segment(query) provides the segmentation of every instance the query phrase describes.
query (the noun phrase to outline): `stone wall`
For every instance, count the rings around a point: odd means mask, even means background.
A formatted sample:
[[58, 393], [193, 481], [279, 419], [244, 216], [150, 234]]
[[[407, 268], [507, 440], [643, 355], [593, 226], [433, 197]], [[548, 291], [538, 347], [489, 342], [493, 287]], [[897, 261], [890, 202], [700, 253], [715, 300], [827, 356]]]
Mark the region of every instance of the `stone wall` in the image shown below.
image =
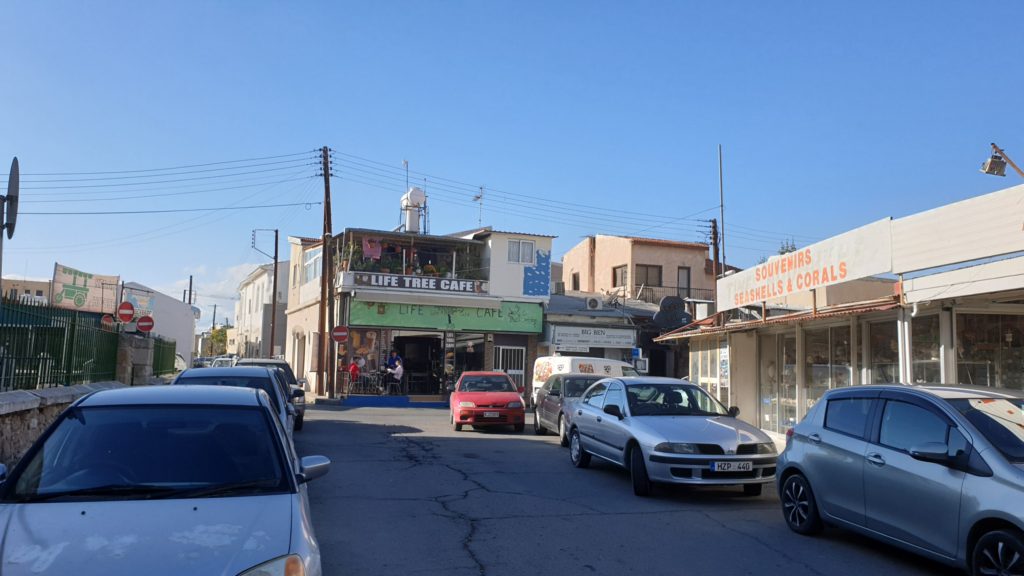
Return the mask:
[[79, 398], [91, 392], [98, 390], [123, 387], [120, 382], [102, 382], [82, 385], [0, 393], [0, 462], [11, 468], [31, 446], [42, 432], [53, 422], [66, 407]]
[[115, 377], [117, 381], [135, 385], [146, 384], [153, 376], [154, 339], [126, 333], [122, 333], [119, 337], [117, 356], [116, 372]]

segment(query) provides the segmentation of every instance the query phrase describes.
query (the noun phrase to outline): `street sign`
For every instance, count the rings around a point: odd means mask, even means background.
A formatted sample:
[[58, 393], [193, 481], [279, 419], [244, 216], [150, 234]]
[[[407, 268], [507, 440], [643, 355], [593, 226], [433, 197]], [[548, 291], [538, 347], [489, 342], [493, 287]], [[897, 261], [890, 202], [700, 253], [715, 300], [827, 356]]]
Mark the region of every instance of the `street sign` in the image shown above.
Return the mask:
[[154, 325], [154, 319], [150, 316], [142, 316], [137, 320], [136, 326], [139, 331], [148, 333], [153, 329]]
[[131, 302], [125, 301], [120, 304], [117, 309], [117, 316], [118, 320], [124, 323], [130, 322], [134, 318], [135, 310]]
[[105, 329], [111, 329], [114, 324], [114, 317], [109, 314], [104, 314], [101, 319], [101, 327]]
[[332, 330], [331, 335], [332, 340], [337, 343], [343, 343], [347, 341], [348, 337], [348, 326], [337, 326]]

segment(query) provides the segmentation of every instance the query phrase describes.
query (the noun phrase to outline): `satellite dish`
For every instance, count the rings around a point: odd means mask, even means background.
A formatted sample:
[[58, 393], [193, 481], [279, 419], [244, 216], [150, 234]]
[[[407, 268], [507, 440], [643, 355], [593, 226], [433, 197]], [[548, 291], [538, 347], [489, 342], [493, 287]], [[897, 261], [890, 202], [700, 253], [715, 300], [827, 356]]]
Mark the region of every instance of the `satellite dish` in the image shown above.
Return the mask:
[[5, 224], [8, 239], [12, 238], [14, 233], [18, 209], [19, 187], [20, 180], [19, 175], [19, 165], [17, 157], [14, 157], [12, 163], [10, 171], [5, 206], [6, 213]]

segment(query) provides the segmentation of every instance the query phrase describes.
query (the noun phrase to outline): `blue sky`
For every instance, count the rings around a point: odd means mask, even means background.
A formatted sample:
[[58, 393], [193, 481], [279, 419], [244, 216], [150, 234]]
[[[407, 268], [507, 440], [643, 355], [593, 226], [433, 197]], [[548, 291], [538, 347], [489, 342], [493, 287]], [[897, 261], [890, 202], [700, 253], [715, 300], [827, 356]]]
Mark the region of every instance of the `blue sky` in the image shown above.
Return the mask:
[[[14, 239], [4, 243], [3, 275], [49, 277], [55, 262], [152, 286], [178, 297], [193, 273], [206, 325], [215, 302], [221, 319], [239, 279], [265, 258], [250, 248], [251, 229], [281, 227], [283, 254], [286, 235], [320, 235], [320, 206], [143, 215], [31, 215], [46, 211], [162, 210], [318, 201], [323, 193], [310, 152], [326, 144], [335, 150], [333, 227], [393, 228], [398, 222], [398, 199], [405, 189], [402, 161], [408, 159], [413, 183], [427, 186], [434, 234], [476, 226], [475, 187], [485, 186], [483, 221], [498, 228], [557, 235], [555, 260], [588, 233], [633, 234], [691, 241], [706, 239], [706, 221], [718, 213], [718, 144], [725, 150], [726, 248], [730, 263], [746, 267], [790, 237], [803, 245], [887, 216], [900, 216], [1020, 183], [1015, 174], [999, 179], [977, 172], [993, 141], [1024, 163], [1024, 80], [1014, 68], [1024, 50], [1024, 3], [980, 6], [959, 2], [516, 2], [438, 2], [7, 2], [0, 20], [0, 173], [17, 154], [23, 175], [22, 212]], [[29, 176], [35, 174], [156, 169], [292, 154], [280, 159], [181, 170], [89, 176]]]

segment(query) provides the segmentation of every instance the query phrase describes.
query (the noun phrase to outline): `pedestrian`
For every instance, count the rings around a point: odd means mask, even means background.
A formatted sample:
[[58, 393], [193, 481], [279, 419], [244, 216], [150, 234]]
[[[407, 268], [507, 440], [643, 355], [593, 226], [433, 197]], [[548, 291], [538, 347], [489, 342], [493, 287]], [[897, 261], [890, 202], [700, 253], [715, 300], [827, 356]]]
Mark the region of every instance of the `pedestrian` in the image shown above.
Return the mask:
[[401, 360], [396, 360], [393, 368], [389, 367], [387, 370], [391, 375], [391, 379], [388, 386], [388, 393], [391, 393], [392, 386], [394, 386], [397, 394], [401, 392], [401, 384], [404, 371]]
[[360, 368], [356, 358], [353, 358], [347, 369], [349, 374], [349, 389], [351, 390], [354, 385], [358, 385], [360, 376]]
[[389, 371], [394, 369], [396, 367], [396, 363], [402, 363], [402, 358], [394, 348], [390, 353], [389, 357], [387, 360], [387, 367]]

